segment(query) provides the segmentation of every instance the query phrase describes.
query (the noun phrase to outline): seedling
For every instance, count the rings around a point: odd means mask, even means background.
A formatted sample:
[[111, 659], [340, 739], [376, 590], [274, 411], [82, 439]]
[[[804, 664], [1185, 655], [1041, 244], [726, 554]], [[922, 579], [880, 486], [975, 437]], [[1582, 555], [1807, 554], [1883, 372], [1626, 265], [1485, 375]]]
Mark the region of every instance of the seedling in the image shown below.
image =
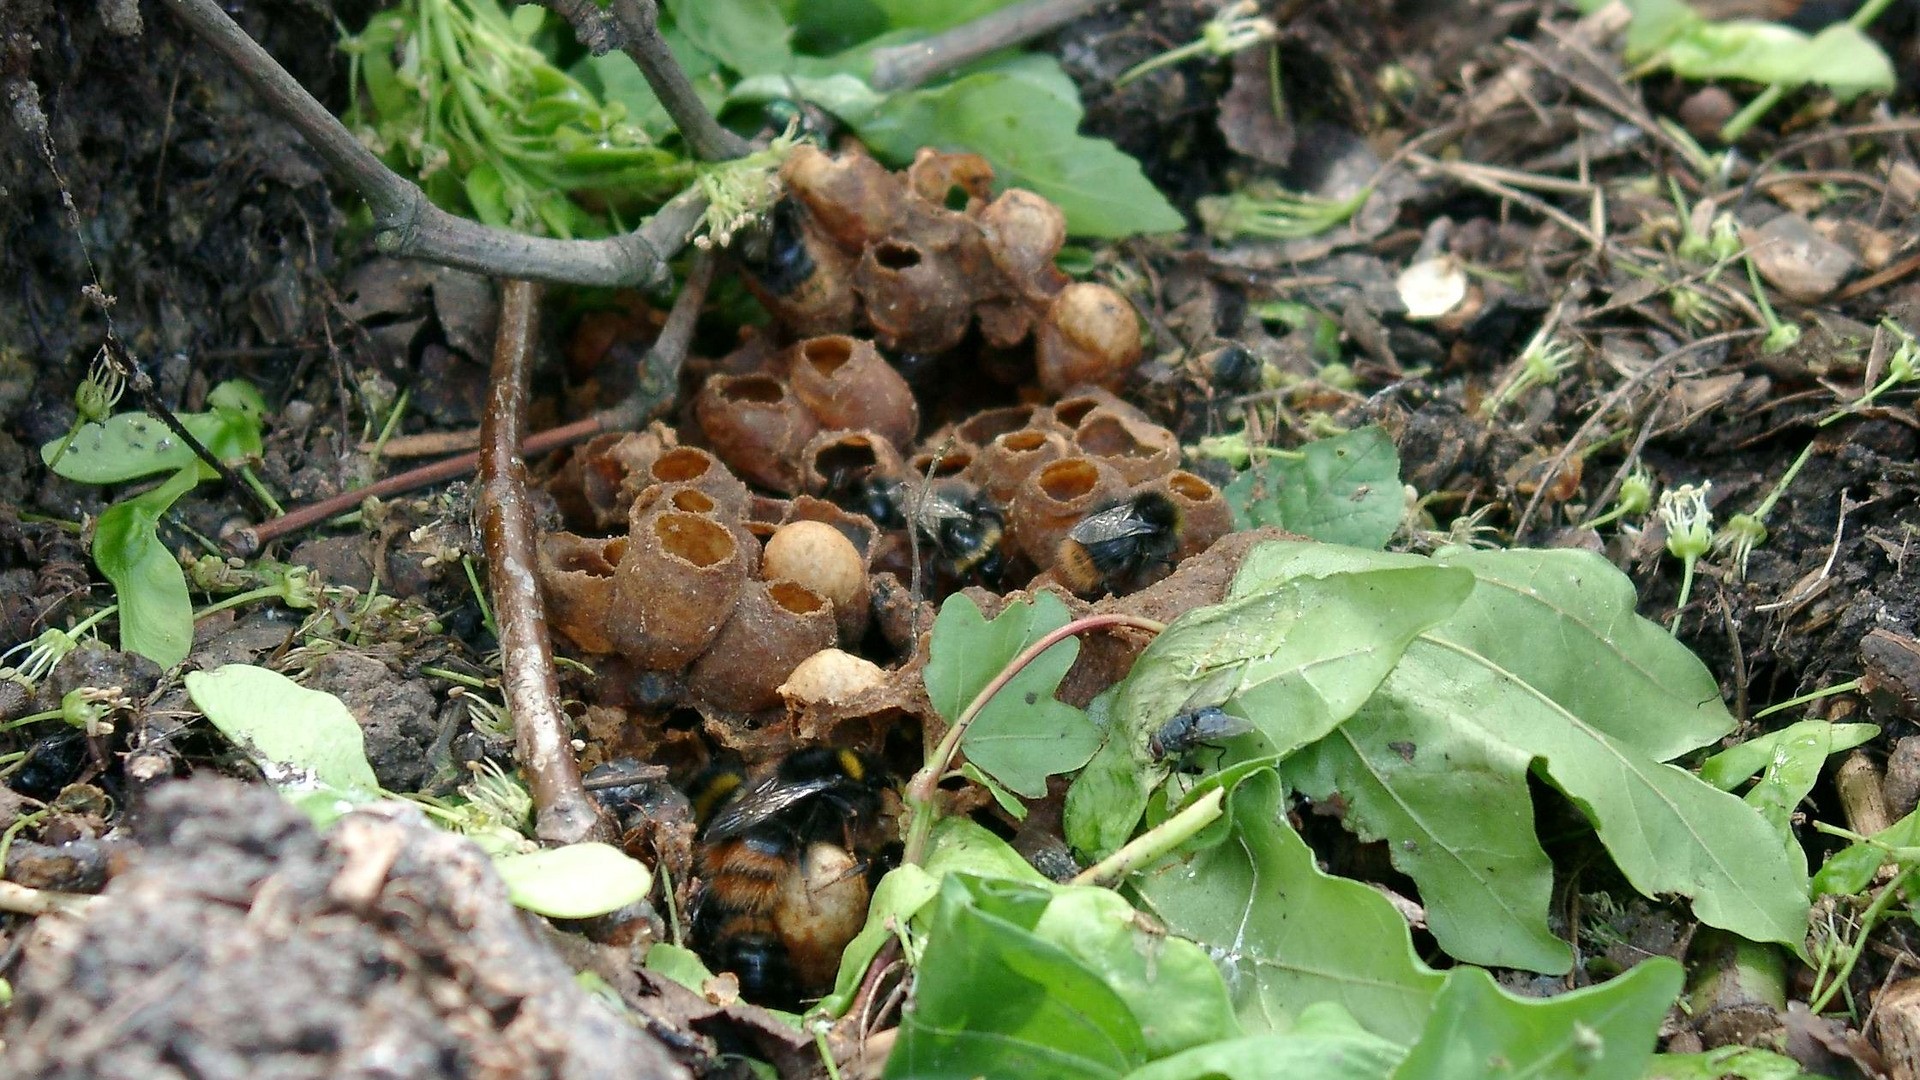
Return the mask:
[[1510, 402], [1531, 389], [1554, 384], [1571, 368], [1578, 345], [1551, 340], [1549, 327], [1543, 327], [1527, 344], [1510, 374], [1497, 390], [1481, 404], [1482, 417], [1491, 418]]
[[1253, 0], [1238, 0], [1218, 11], [1202, 28], [1201, 36], [1194, 41], [1162, 53], [1129, 69], [1114, 80], [1115, 88], [1123, 86], [1152, 71], [1202, 55], [1225, 57], [1250, 47], [1273, 40], [1279, 32], [1273, 20], [1257, 15], [1260, 5]]
[[1920, 378], [1920, 345], [1912, 334], [1890, 319], [1883, 319], [1880, 326], [1900, 339], [1901, 344], [1888, 356], [1886, 373], [1880, 381], [1864, 392], [1862, 396], [1821, 420], [1819, 426], [1824, 427], [1870, 406], [1883, 394]]
[[94, 738], [112, 734], [114, 729], [108, 718], [114, 711], [131, 707], [133, 703], [118, 686], [109, 688], [80, 687], [65, 693], [59, 708], [26, 715], [0, 724], [0, 732], [47, 720], [58, 719]]
[[1802, 332], [1799, 325], [1780, 320], [1772, 309], [1761, 284], [1756, 265], [1750, 255], [1745, 259], [1751, 289], [1767, 330], [1762, 343], [1763, 351], [1769, 354], [1777, 353], [1791, 347], [1799, 341]]
[[1196, 210], [1209, 235], [1222, 242], [1230, 242], [1241, 235], [1280, 240], [1307, 238], [1326, 232], [1348, 221], [1365, 203], [1372, 193], [1371, 187], [1362, 188], [1346, 199], [1334, 199], [1288, 191], [1269, 181], [1254, 181], [1244, 189], [1221, 196], [1208, 196], [1198, 200]]
[[1596, 529], [1603, 525], [1627, 516], [1644, 514], [1653, 504], [1653, 478], [1645, 468], [1635, 467], [1623, 481], [1612, 509], [1587, 523], [1587, 527]]
[[53, 672], [60, 662], [77, 647], [83, 634], [118, 610], [110, 605], [88, 616], [69, 630], [49, 629], [30, 642], [22, 642], [0, 656], [2, 662], [25, 649], [25, 654], [16, 665], [0, 668], [0, 677], [17, 682], [31, 689]]
[[1697, 560], [1712, 548], [1712, 513], [1705, 500], [1712, 481], [1703, 481], [1698, 485], [1687, 484], [1667, 491], [1660, 496], [1658, 512], [1667, 531], [1666, 546], [1668, 552], [1683, 561], [1683, 578], [1673, 618], [1668, 630], [1675, 631], [1690, 596]]

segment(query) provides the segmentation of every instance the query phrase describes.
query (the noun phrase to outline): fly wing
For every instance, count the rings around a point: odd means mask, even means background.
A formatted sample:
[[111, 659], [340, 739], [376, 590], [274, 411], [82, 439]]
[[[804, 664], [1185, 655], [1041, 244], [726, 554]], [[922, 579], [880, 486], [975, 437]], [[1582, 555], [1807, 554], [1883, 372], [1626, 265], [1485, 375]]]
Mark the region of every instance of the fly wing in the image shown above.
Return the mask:
[[703, 840], [714, 841], [736, 837], [842, 782], [839, 777], [823, 777], [798, 781], [783, 780], [776, 776], [768, 776], [743, 793], [724, 804], [709, 823], [703, 835]]

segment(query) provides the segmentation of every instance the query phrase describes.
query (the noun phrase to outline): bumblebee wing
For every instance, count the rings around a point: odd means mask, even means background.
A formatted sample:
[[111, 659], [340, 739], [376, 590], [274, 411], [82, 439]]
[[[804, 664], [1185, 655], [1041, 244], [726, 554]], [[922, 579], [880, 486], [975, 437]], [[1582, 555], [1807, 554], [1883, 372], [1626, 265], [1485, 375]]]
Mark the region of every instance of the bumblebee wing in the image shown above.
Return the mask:
[[1067, 533], [1070, 538], [1086, 546], [1108, 543], [1154, 532], [1155, 525], [1134, 514], [1130, 505], [1123, 504], [1088, 515], [1075, 524]]
[[1203, 708], [1223, 706], [1240, 691], [1245, 669], [1245, 662], [1236, 662], [1215, 669], [1200, 678], [1192, 691], [1179, 708], [1180, 713], [1192, 712]]
[[749, 830], [774, 818], [790, 808], [840, 784], [842, 777], [823, 777], [797, 781], [785, 780], [772, 775], [720, 807], [708, 824], [703, 836], [703, 840], [714, 841], [740, 836]]

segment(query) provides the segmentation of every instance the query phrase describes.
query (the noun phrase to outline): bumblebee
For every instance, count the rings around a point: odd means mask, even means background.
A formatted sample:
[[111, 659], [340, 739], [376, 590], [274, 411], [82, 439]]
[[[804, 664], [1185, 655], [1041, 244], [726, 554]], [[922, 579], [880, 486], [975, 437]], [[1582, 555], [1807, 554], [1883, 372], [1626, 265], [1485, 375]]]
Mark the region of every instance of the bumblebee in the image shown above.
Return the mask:
[[1090, 596], [1105, 592], [1123, 592], [1141, 584], [1142, 577], [1157, 566], [1171, 562], [1179, 543], [1181, 520], [1180, 510], [1165, 493], [1149, 491], [1086, 515], [1068, 531], [1057, 546], [1054, 570], [1061, 582], [1080, 595]]
[[695, 866], [704, 883], [692, 923], [696, 948], [714, 969], [734, 972], [747, 999], [789, 1008], [829, 987], [841, 951], [864, 920], [871, 887], [853, 852], [872, 843], [879, 821], [886, 778], [869, 758], [855, 751], [821, 748], [795, 752], [752, 783], [739, 769], [711, 769], [688, 792], [701, 828]]
[[999, 508], [972, 484], [958, 479], [943, 479], [923, 487], [897, 481], [868, 481], [859, 507], [883, 528], [904, 529], [911, 517], [922, 544], [932, 547], [936, 567], [956, 578], [976, 574], [990, 581], [998, 578], [1004, 562], [1000, 545], [1004, 535], [1004, 517]]

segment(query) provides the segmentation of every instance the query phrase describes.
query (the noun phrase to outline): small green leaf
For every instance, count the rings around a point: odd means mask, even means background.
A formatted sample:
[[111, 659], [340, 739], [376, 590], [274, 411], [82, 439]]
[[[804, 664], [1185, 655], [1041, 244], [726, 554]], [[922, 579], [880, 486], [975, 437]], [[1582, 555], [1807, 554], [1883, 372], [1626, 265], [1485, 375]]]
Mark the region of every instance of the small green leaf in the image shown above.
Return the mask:
[[1801, 1080], [1812, 1076], [1802, 1071], [1795, 1059], [1761, 1049], [1738, 1046], [1727, 1046], [1708, 1052], [1693, 1054], [1658, 1054], [1653, 1056], [1644, 1080]]
[[1910, 848], [1920, 846], [1920, 811], [1915, 811], [1870, 837], [1868, 841], [1854, 843], [1831, 856], [1813, 877], [1811, 885], [1814, 896], [1838, 895], [1843, 896], [1858, 894], [1870, 884], [1882, 865], [1892, 858], [1889, 848]]
[[1879, 733], [1879, 727], [1871, 724], [1836, 724], [1822, 720], [1807, 720], [1764, 734], [1711, 756], [1700, 766], [1699, 775], [1702, 780], [1722, 790], [1732, 791], [1765, 769], [1788, 757], [1812, 756], [1817, 752], [1816, 767], [1826, 756], [1862, 745]]
[[854, 122], [855, 130], [877, 156], [905, 164], [921, 146], [978, 153], [994, 166], [997, 186], [1029, 189], [1051, 200], [1066, 214], [1069, 232], [1075, 236], [1115, 237], [1180, 230], [1186, 220], [1144, 176], [1138, 163], [1107, 140], [1078, 135], [1083, 112], [1075, 87], [1053, 58], [1031, 54], [938, 87], [895, 94], [872, 115]]
[[1228, 841], [1199, 851], [1175, 854], [1130, 879], [1144, 906], [1174, 932], [1207, 948], [1221, 968], [1240, 1021], [1249, 1032], [1285, 1032], [1305, 1009], [1319, 1002], [1336, 1002], [1377, 1036], [1399, 1043], [1411, 1043], [1424, 1027], [1432, 998], [1443, 980], [1416, 957], [1406, 922], [1386, 898], [1365, 884], [1326, 875], [1318, 869], [1313, 852], [1287, 823], [1280, 782], [1271, 772], [1248, 777], [1230, 797], [1232, 835]]
[[[66, 438], [52, 440], [41, 448], [42, 460], [63, 478], [91, 484], [119, 483], [163, 472], [182, 469], [198, 460], [192, 450], [159, 420], [144, 412], [118, 413], [103, 422], [83, 425], [63, 455], [59, 451]], [[257, 390], [243, 381], [235, 380], [217, 385], [209, 395], [210, 411], [177, 415], [183, 427], [223, 462], [237, 462], [261, 453], [261, 419], [266, 407]]]
[[[1013, 792], [1033, 799], [1045, 795], [1047, 776], [1073, 771], [1086, 763], [1098, 745], [1098, 734], [1083, 712], [1057, 700], [1052, 694], [1078, 654], [1078, 641], [1069, 639], [1054, 645], [998, 690], [969, 728], [961, 743], [968, 760]], [[1016, 655], [1071, 619], [1058, 597], [1042, 592], [1034, 600], [1012, 603], [989, 623], [968, 598], [958, 593], [946, 601], [935, 623], [925, 681], [930, 700], [945, 720], [953, 722]]]
[[689, 949], [666, 942], [659, 942], [649, 947], [645, 960], [645, 968], [698, 993], [704, 993], [705, 983], [714, 976], [695, 952]]
[[1517, 997], [1500, 988], [1483, 968], [1453, 968], [1437, 996], [1424, 1033], [1392, 1076], [1393, 1080], [1491, 1080], [1508, 1077], [1536, 1080], [1632, 1080], [1642, 1076], [1658, 1037], [1660, 1025], [1684, 982], [1682, 965], [1666, 957], [1654, 957], [1609, 982], [1541, 1000]]
[[183, 570], [158, 535], [158, 522], [175, 501], [200, 483], [202, 465], [190, 460], [188, 465], [155, 489], [107, 508], [97, 520], [92, 547], [94, 562], [113, 585], [119, 606], [118, 615], [122, 650], [143, 655], [166, 668], [186, 660], [193, 639], [193, 615], [191, 599]]
[[652, 875], [648, 867], [606, 843], [587, 842], [495, 859], [495, 867], [508, 887], [509, 897], [517, 907], [553, 918], [580, 919], [605, 914], [643, 899], [651, 889]]
[[1223, 490], [1240, 528], [1274, 525], [1327, 543], [1382, 549], [1400, 525], [1404, 504], [1397, 452], [1385, 430], [1375, 425], [1304, 445], [1298, 455], [1256, 461]]
[[1810, 37], [1797, 30], [1775, 23], [1741, 20], [1719, 23], [1705, 23], [1674, 37], [1659, 51], [1659, 58], [1680, 77], [1699, 80], [1738, 79], [1793, 88], [1809, 84], [1824, 86], [1844, 102], [1866, 92], [1891, 92], [1895, 85], [1894, 70], [1885, 52], [1861, 31], [1839, 22]]
[[184, 683], [196, 706], [218, 730], [253, 760], [270, 783], [291, 798], [314, 792], [333, 802], [360, 803], [376, 799], [380, 787], [365, 754], [363, 733], [348, 708], [335, 695], [302, 687], [282, 674], [251, 665], [229, 664], [209, 672], [188, 672]]

